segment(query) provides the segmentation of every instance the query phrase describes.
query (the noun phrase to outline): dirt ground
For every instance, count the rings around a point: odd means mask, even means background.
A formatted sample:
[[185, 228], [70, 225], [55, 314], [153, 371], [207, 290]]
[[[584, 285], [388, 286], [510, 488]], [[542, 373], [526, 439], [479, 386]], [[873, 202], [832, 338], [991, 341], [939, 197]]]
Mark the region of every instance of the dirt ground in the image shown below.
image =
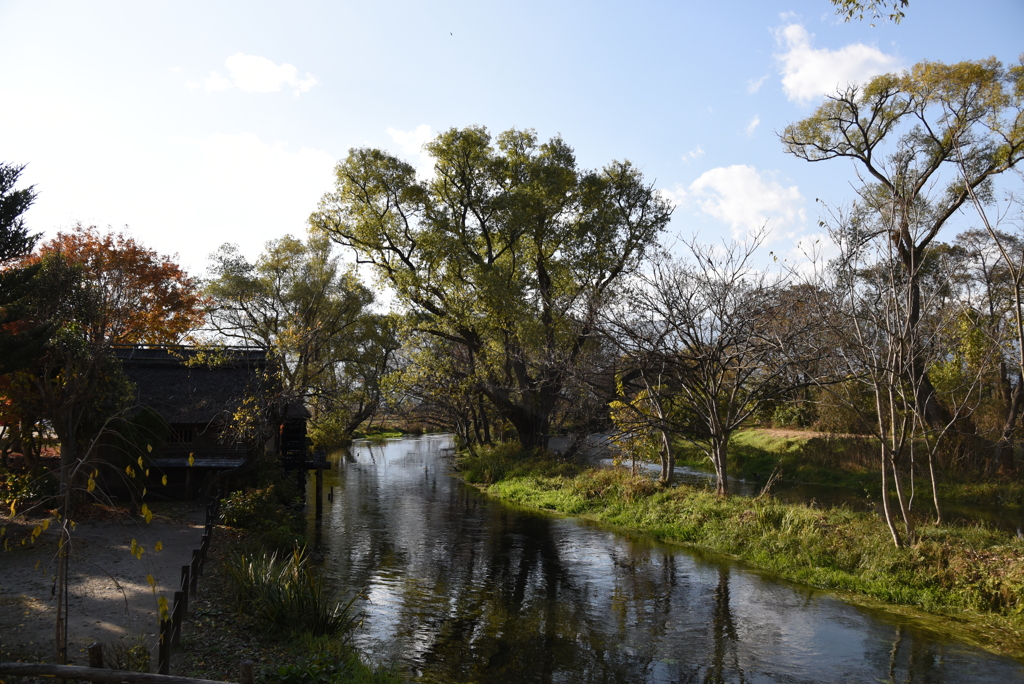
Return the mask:
[[[68, 655], [70, 664], [88, 665], [86, 646], [98, 641], [110, 645], [144, 638], [151, 649], [151, 660], [155, 669], [159, 611], [156, 597], [164, 595], [170, 604], [180, 581], [181, 566], [190, 563], [192, 551], [200, 546], [205, 510], [200, 504], [152, 504], [154, 516], [150, 523], [110, 511], [93, 512], [94, 519], [79, 522], [73, 532], [69, 582]], [[56, 534], [53, 526], [28, 547], [13, 543], [9, 552], [0, 548], [0, 661], [53, 662], [55, 658], [54, 633], [55, 606]], [[21, 539], [39, 520], [14, 520], [0, 515], [0, 527], [6, 526], [6, 538]], [[133, 539], [146, 550], [139, 560], [130, 551]], [[148, 583], [147, 574], [157, 581], [155, 592]], [[163, 548], [156, 552], [157, 541]]]

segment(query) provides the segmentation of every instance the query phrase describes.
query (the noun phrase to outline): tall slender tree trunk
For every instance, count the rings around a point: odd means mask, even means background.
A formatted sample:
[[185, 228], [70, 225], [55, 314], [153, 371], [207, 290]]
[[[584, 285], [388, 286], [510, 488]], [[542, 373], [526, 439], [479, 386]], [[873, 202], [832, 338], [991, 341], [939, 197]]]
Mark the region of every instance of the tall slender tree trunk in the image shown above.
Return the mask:
[[666, 430], [660, 430], [661, 434], [662, 446], [660, 455], [661, 465], [661, 471], [659, 481], [665, 485], [670, 485], [673, 481], [675, 462], [675, 453], [669, 436]]
[[716, 436], [712, 438], [712, 460], [715, 468], [717, 480], [716, 488], [716, 492], [720, 497], [724, 497], [728, 495], [728, 483], [727, 451], [728, 447], [729, 433], [725, 433], [725, 436]]
[[889, 486], [888, 476], [890, 465], [890, 460], [888, 446], [883, 439], [881, 443], [881, 494], [884, 517], [887, 525], [896, 547], [899, 548], [903, 546], [901, 537], [893, 519], [889, 498], [888, 490]]

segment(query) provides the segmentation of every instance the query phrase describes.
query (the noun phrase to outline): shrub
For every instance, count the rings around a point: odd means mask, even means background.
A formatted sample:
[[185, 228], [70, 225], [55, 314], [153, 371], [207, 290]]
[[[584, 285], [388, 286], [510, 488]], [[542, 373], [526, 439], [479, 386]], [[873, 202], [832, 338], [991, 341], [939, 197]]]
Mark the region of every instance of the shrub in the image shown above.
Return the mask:
[[340, 656], [323, 654], [300, 660], [293, 664], [279, 667], [275, 670], [261, 674], [257, 680], [258, 684], [341, 684], [345, 683], [360, 684], [386, 684], [401, 680], [383, 668], [372, 670], [362, 663], [355, 653], [350, 652]]
[[123, 636], [119, 639], [105, 644], [105, 664], [112, 669], [124, 671], [131, 671], [148, 673], [150, 669], [150, 650], [144, 635], [139, 634], [133, 637]]
[[310, 567], [303, 549], [296, 547], [287, 559], [280, 559], [276, 552], [237, 557], [227, 565], [229, 582], [237, 609], [254, 617], [265, 630], [282, 629], [292, 633], [307, 632], [314, 635], [340, 635], [344, 643], [361, 623], [362, 615], [353, 611], [354, 596], [345, 604], [340, 603], [334, 594], [325, 590], [322, 575]]
[[283, 513], [283, 508], [277, 500], [274, 490], [274, 485], [261, 489], [249, 488], [232, 492], [225, 497], [222, 506], [223, 518], [226, 525], [254, 529], [264, 526], [268, 520], [280, 518]]

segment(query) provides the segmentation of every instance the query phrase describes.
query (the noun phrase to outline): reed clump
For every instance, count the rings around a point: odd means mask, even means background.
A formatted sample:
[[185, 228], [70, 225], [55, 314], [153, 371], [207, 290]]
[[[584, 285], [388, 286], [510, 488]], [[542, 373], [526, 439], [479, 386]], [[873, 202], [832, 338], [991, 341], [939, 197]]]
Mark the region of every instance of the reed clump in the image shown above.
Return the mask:
[[344, 643], [361, 623], [363, 615], [354, 609], [355, 595], [346, 602], [339, 601], [336, 594], [325, 589], [322, 575], [309, 565], [308, 557], [302, 548], [296, 547], [289, 556], [279, 557], [277, 551], [235, 556], [226, 566], [230, 592], [236, 609], [253, 617], [267, 632], [283, 630], [291, 634], [308, 633], [315, 636], [328, 635], [339, 637]]

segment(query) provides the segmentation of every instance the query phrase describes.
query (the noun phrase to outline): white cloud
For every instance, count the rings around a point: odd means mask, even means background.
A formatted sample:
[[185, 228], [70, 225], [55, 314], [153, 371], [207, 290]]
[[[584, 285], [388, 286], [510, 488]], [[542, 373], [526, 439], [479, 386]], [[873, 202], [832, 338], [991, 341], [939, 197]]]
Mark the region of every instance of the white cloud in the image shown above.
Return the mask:
[[204, 81], [204, 86], [207, 91], [220, 91], [229, 89], [233, 86], [231, 82], [220, 74], [216, 72], [211, 72], [209, 76]]
[[745, 129], [745, 131], [748, 137], [752, 137], [756, 129], [759, 125], [761, 121], [759, 115], [755, 115], [748, 124]]
[[683, 161], [689, 162], [690, 161], [696, 160], [703, 156], [705, 152], [699, 144], [698, 146], [686, 153], [682, 157]]
[[769, 76], [770, 75], [766, 74], [761, 77], [757, 79], [750, 79], [746, 89], [748, 94], [754, 94], [758, 92], [762, 86]]
[[256, 93], [279, 92], [285, 85], [290, 86], [295, 97], [307, 91], [319, 83], [317, 78], [308, 72], [301, 79], [295, 66], [285, 63], [278, 65], [266, 58], [239, 52], [225, 59], [225, 64], [230, 76], [230, 80], [217, 72], [211, 72], [204, 82], [207, 91], [218, 91], [236, 87], [245, 92]]
[[434, 135], [430, 126], [426, 124], [421, 124], [411, 131], [404, 131], [393, 128], [386, 129], [387, 133], [399, 147], [403, 155], [411, 160], [416, 167], [418, 176], [422, 179], [431, 178], [434, 173], [432, 158], [423, 149], [424, 144], [433, 139]]
[[735, 165], [708, 170], [689, 186], [688, 191], [703, 212], [729, 225], [734, 236], [740, 239], [767, 224], [778, 237], [780, 228], [797, 227], [805, 221], [804, 201], [797, 186], [785, 187], [773, 179], [771, 172], [759, 172], [755, 167], [746, 165]]
[[686, 189], [681, 185], [676, 184], [672, 189], [661, 188], [656, 190], [657, 193], [660, 197], [674, 206], [682, 205], [686, 200], [687, 194]]
[[838, 50], [818, 49], [812, 47], [812, 37], [801, 24], [790, 24], [776, 31], [776, 40], [786, 51], [777, 54], [784, 92], [790, 100], [805, 104], [853, 83], [864, 83], [873, 76], [898, 70], [900, 64], [898, 58], [884, 53], [877, 48], [859, 43], [848, 45]]

